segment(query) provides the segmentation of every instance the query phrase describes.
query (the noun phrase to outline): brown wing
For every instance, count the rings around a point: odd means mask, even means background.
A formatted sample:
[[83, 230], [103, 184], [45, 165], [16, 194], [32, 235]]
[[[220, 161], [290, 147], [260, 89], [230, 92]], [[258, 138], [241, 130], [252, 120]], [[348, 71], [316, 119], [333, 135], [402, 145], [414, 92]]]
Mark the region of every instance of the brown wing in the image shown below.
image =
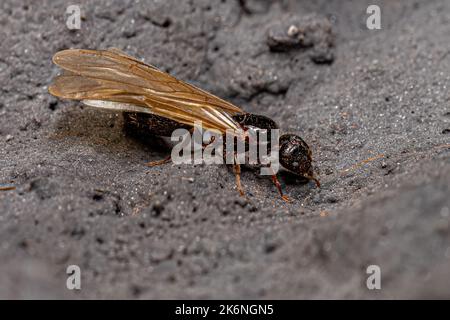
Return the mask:
[[62, 98], [81, 100], [91, 106], [114, 109], [152, 113], [180, 122], [191, 125], [196, 121], [202, 121], [203, 127], [224, 132], [228, 129], [236, 130], [240, 128], [239, 124], [230, 117], [234, 114], [243, 113], [241, 109], [207, 92], [180, 80], [150, 65], [144, 63], [115, 49], [104, 51], [75, 49], [61, 51], [55, 54], [53, 58], [54, 63], [66, 70], [63, 74], [57, 77], [49, 89], [51, 94]]

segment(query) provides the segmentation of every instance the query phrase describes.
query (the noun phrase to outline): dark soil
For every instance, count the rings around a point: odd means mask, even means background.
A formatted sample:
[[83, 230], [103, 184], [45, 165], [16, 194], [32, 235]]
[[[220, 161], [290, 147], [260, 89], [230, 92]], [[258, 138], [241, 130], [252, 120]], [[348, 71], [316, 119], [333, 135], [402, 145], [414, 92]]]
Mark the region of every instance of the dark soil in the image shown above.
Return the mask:
[[[0, 186], [16, 188], [0, 192], [0, 298], [425, 298], [450, 298], [450, 2], [445, 0], [419, 1], [377, 1], [382, 10], [382, 30], [366, 29], [367, 7], [373, 1], [198, 1], [80, 1], [82, 13], [81, 30], [72, 31], [66, 27], [66, 8], [72, 1], [5, 1], [0, 3]], [[171, 152], [157, 138], [139, 139], [124, 132], [122, 115], [86, 107], [77, 102], [58, 100], [46, 90], [59, 71], [50, 59], [55, 52], [71, 47], [98, 49], [116, 47], [238, 105], [244, 110], [272, 117], [284, 131], [297, 133], [310, 144], [322, 184], [321, 189], [285, 173], [281, 175], [283, 186], [293, 203], [282, 202], [270, 180], [250, 168], [243, 171], [242, 180], [248, 199], [238, 196], [232, 171], [226, 166], [189, 165], [146, 168], [145, 163], [163, 158]], [[66, 266], [74, 264], [81, 268], [81, 291], [66, 290]], [[381, 290], [366, 289], [366, 268], [373, 263], [381, 268]]]

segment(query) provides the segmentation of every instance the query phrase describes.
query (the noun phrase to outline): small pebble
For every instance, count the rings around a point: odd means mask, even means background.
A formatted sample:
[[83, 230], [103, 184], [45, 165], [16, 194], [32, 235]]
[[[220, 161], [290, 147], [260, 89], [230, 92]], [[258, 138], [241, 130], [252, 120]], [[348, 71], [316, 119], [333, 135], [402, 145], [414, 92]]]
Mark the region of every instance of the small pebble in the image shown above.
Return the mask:
[[288, 30], [287, 32], [288, 36], [292, 37], [293, 36], [297, 35], [299, 31], [299, 30], [295, 25], [291, 25]]

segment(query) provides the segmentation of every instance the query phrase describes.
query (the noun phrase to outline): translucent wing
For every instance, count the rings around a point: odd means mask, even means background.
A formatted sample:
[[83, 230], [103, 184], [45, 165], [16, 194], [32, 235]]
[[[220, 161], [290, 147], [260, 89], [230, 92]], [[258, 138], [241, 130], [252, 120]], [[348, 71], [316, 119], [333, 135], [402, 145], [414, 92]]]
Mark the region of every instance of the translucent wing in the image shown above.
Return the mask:
[[150, 65], [146, 64], [115, 49], [104, 51], [72, 49], [60, 51], [53, 56], [54, 63], [65, 70], [63, 74], [57, 77], [49, 89], [51, 94], [63, 98], [81, 100], [90, 106], [126, 111], [153, 113], [186, 124], [193, 125], [195, 121], [202, 121], [203, 127], [224, 132], [228, 129], [236, 130], [240, 128], [239, 124], [232, 118], [233, 114], [244, 113], [241, 109], [207, 92], [180, 80]]

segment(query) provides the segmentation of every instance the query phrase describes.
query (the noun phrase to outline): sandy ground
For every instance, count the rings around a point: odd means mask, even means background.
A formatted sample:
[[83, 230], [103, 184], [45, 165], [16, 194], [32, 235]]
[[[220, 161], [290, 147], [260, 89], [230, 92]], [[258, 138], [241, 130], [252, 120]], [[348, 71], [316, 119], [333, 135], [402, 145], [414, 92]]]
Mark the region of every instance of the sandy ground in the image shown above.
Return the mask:
[[[366, 29], [366, 8], [371, 1], [167, 1], [79, 1], [82, 13], [81, 29], [73, 32], [66, 27], [65, 9], [74, 1], [5, 1], [0, 3], [0, 183], [17, 189], [0, 191], [0, 298], [369, 298], [450, 298], [450, 82], [450, 1], [376, 1], [382, 9], [382, 30]], [[321, 190], [282, 173], [283, 187], [294, 202], [284, 203], [269, 179], [250, 169], [243, 170], [242, 180], [249, 199], [239, 197], [231, 170], [225, 166], [165, 166], [146, 169], [144, 162], [160, 159], [171, 152], [154, 139], [139, 139], [124, 132], [121, 114], [95, 111], [76, 102], [58, 100], [47, 93], [48, 86], [60, 70], [50, 62], [54, 52], [71, 47], [99, 49], [117, 47], [179, 77], [223, 97], [250, 112], [264, 114], [276, 120], [284, 131], [299, 133], [310, 145], [322, 184]], [[78, 265], [81, 269], [81, 291], [66, 290], [67, 265]], [[366, 267], [377, 264], [381, 270], [381, 290], [366, 289]], [[299, 27], [303, 37], [294, 40], [286, 35], [291, 24]]]

